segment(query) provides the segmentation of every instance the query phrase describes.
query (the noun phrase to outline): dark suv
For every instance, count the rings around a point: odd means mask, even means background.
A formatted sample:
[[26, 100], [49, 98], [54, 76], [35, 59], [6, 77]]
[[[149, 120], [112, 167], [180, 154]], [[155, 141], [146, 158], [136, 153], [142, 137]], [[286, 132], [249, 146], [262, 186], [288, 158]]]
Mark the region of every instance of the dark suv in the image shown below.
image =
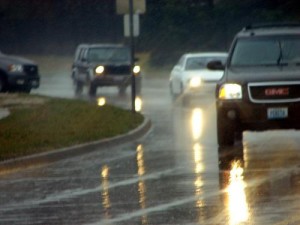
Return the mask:
[[[81, 44], [76, 49], [74, 62], [72, 68], [72, 77], [76, 86], [75, 91], [76, 94], [81, 94], [84, 86], [88, 87], [89, 96], [96, 96], [97, 87], [110, 86], [117, 86], [120, 94], [124, 94], [127, 88], [132, 82], [131, 76], [130, 55], [130, 49], [125, 46], [117, 44]], [[136, 93], [139, 94], [141, 90], [141, 74], [140, 67], [136, 65], [133, 69], [136, 83]]]
[[300, 127], [300, 24], [268, 24], [266, 25], [248, 26], [238, 33], [234, 39], [229, 54], [228, 60], [224, 68], [222, 67], [220, 62], [213, 62], [207, 67], [214, 69], [224, 69], [224, 75], [217, 85], [216, 91], [217, 123], [217, 133], [219, 145], [233, 145], [236, 137], [241, 137], [244, 130], [290, 129], [296, 129]]
[[37, 64], [27, 59], [15, 56], [8, 55], [0, 53], [0, 92], [13, 91], [19, 91], [29, 93], [32, 88], [38, 88], [40, 84], [40, 78]]

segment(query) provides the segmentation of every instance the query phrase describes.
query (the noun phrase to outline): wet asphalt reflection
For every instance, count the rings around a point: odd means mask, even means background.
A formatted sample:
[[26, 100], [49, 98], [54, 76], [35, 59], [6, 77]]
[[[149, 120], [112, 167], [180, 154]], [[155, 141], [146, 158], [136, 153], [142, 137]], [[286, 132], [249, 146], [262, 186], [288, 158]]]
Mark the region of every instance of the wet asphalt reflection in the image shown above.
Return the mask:
[[[0, 182], [0, 224], [6, 225], [41, 224], [54, 225], [78, 224], [97, 225], [112, 224], [116, 225], [203, 224], [230, 224], [300, 224], [300, 180], [299, 159], [300, 147], [299, 132], [293, 131], [252, 133], [245, 131], [243, 142], [227, 149], [218, 149], [216, 141], [216, 126], [214, 98], [212, 93], [204, 96], [188, 105], [182, 105], [180, 98], [173, 102], [169, 95], [167, 79], [148, 79], [144, 83], [143, 93], [141, 97], [143, 103], [142, 112], [152, 120], [153, 128], [145, 138], [134, 142], [111, 148], [101, 149], [97, 152], [68, 159], [44, 166], [1, 175]], [[72, 86], [67, 78], [55, 89], [55, 81], [46, 81], [37, 93], [73, 98]], [[127, 108], [131, 107], [130, 94], [120, 97], [115, 90], [107, 89], [104, 93], [98, 92], [99, 97], [105, 97], [108, 102]]]

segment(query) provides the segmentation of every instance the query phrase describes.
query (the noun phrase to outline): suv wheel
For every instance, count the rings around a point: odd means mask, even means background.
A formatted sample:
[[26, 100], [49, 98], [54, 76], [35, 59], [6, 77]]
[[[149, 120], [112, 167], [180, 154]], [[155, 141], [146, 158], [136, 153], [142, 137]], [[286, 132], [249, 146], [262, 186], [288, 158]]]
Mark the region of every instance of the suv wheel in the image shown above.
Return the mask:
[[0, 92], [4, 92], [6, 89], [6, 84], [5, 80], [1, 77], [0, 78]]
[[219, 146], [230, 146], [234, 144], [235, 136], [235, 122], [227, 118], [223, 113], [219, 112], [218, 111], [217, 118], [217, 137]]
[[88, 90], [90, 98], [91, 97], [95, 97], [96, 95], [97, 90], [97, 86], [96, 86], [92, 84], [89, 85], [89, 90]]
[[83, 83], [77, 80], [75, 82], [75, 95], [81, 95], [83, 91]]

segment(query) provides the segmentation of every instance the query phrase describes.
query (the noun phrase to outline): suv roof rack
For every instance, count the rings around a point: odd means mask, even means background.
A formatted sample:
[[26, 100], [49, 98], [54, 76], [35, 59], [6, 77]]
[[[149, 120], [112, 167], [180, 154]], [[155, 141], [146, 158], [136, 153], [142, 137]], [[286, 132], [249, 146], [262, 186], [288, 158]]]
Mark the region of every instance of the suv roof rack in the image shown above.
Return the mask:
[[243, 28], [244, 31], [251, 30], [251, 29], [268, 28], [272, 28], [289, 27], [300, 27], [300, 22], [284, 22], [282, 23], [268, 23], [252, 24], [248, 25]]

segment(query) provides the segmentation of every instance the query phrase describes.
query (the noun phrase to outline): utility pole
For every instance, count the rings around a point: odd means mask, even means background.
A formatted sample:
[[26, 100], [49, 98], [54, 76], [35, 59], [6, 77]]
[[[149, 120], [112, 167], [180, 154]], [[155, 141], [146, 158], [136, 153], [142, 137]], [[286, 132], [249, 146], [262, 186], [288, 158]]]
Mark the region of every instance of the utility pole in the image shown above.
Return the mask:
[[136, 112], [135, 105], [136, 91], [136, 87], [135, 76], [133, 70], [135, 62], [135, 49], [134, 36], [133, 31], [134, 33], [133, 16], [133, 0], [129, 0], [129, 14], [130, 32], [130, 41], [131, 55], [130, 59], [131, 71], [131, 96], [132, 108], [132, 112], [134, 113]]
[[117, 12], [117, 14], [121, 14], [124, 15], [124, 31], [126, 37], [129, 37], [130, 43], [130, 47], [131, 53], [130, 57], [131, 77], [131, 94], [132, 108], [132, 112], [135, 113], [136, 111], [135, 105], [136, 93], [136, 79], [133, 71], [135, 64], [135, 48], [134, 37], [139, 35], [139, 22], [138, 18], [139, 14], [141, 14], [145, 13], [146, 7], [146, 0], [116, 0]]

